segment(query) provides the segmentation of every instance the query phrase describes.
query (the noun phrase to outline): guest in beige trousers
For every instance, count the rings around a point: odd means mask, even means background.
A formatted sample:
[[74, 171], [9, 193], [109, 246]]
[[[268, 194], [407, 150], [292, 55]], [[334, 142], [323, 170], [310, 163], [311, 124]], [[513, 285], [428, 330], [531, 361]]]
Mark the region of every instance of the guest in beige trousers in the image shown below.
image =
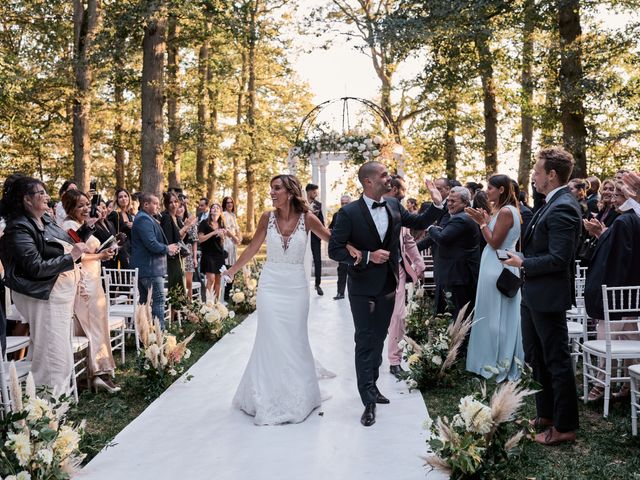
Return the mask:
[[[78, 285], [78, 291], [75, 297], [74, 311], [76, 319], [76, 333], [85, 336], [89, 341], [87, 360], [90, 382], [96, 390], [100, 389], [113, 393], [121, 390], [112, 381], [115, 368], [115, 363], [112, 354], [106, 298], [101, 279], [101, 262], [111, 260], [115, 254], [115, 249], [106, 249], [99, 253], [95, 253], [100, 245], [100, 241], [92, 235], [85, 241], [89, 251], [83, 255], [80, 266], [81, 272], [81, 279]], [[78, 190], [71, 190], [64, 194], [62, 200], [67, 216], [61, 227], [66, 231], [72, 230], [77, 231], [85, 224], [92, 226], [98, 219], [89, 217], [91, 205], [89, 198], [82, 192]]]
[[5, 283], [13, 292], [13, 300], [20, 314], [29, 322], [31, 343], [28, 356], [32, 361], [32, 372], [36, 385], [45, 385], [60, 393], [69, 393], [73, 371], [73, 355], [71, 345], [71, 323], [79, 273], [75, 263], [87, 249], [86, 243], [77, 243], [47, 215], [49, 197], [42, 182], [31, 177], [20, 177], [5, 189], [2, 204], [3, 214], [9, 219], [5, 233], [0, 242], [0, 256], [5, 267]]

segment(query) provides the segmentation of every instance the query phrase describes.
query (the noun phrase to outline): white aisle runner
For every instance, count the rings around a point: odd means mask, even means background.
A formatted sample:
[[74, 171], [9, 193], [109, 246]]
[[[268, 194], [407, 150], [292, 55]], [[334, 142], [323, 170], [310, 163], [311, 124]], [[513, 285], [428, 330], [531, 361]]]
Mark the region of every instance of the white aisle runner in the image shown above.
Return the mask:
[[[114, 445], [98, 454], [76, 478], [91, 480], [107, 479], [254, 480], [351, 480], [424, 479], [427, 475], [422, 458], [426, 453], [426, 433], [421, 427], [428, 414], [419, 392], [409, 393], [405, 385], [389, 374], [386, 359], [377, 385], [392, 403], [378, 406], [376, 425], [366, 428], [359, 421], [363, 409], [357, 393], [353, 355], [353, 325], [347, 299], [334, 301], [335, 280], [323, 281], [325, 295], [320, 297], [312, 290], [309, 325], [311, 344], [314, 355], [326, 368], [336, 373], [336, 378], [320, 380], [321, 391], [332, 396], [302, 424], [255, 427], [251, 417], [231, 407], [231, 402], [253, 345], [257, 318], [255, 313], [207, 352], [189, 371], [195, 376], [189, 383], [177, 381], [113, 440]], [[428, 479], [447, 478], [430, 471]]]

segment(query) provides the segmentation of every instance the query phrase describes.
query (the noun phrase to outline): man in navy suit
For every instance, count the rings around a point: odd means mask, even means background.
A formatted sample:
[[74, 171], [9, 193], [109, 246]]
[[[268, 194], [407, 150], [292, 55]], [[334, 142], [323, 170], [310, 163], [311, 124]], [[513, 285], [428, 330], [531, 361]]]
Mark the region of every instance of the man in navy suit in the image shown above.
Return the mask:
[[[385, 166], [378, 162], [368, 162], [359, 167], [358, 178], [363, 188], [363, 196], [340, 209], [329, 243], [329, 256], [334, 260], [349, 265], [348, 276], [348, 294], [355, 327], [355, 359], [358, 389], [365, 408], [360, 421], [365, 427], [375, 424], [376, 403], [385, 404], [390, 401], [381, 394], [376, 385], [382, 360], [382, 352], [395, 302], [395, 292], [399, 274], [399, 246], [400, 230], [402, 226], [418, 229], [425, 229], [441, 215], [440, 209], [433, 205], [421, 215], [411, 214], [392, 196], [383, 201], [383, 196], [391, 191], [391, 178]], [[362, 258], [357, 264], [346, 248], [347, 242], [362, 251]], [[428, 181], [427, 186], [431, 192], [434, 202], [439, 205], [441, 201], [440, 194], [432, 183]]]
[[530, 423], [547, 430], [535, 436], [536, 442], [545, 445], [576, 441], [575, 431], [578, 427], [578, 411], [575, 380], [568, 343], [566, 312], [571, 306], [574, 299], [574, 270], [576, 246], [581, 232], [581, 208], [566, 186], [574, 166], [573, 156], [562, 148], [546, 148], [538, 152], [532, 175], [536, 191], [545, 196], [545, 204], [536, 212], [522, 240], [522, 258], [510, 252], [505, 264], [521, 268], [524, 281], [522, 289], [521, 318], [522, 336], [525, 360], [532, 368], [534, 378], [543, 388], [536, 395], [537, 417]]
[[159, 206], [159, 201], [156, 195], [144, 192], [139, 194], [140, 208], [134, 219], [131, 235], [132, 252], [131, 257], [131, 268], [138, 268], [138, 283], [140, 303], [147, 303], [149, 293], [152, 289], [152, 314], [154, 318], [158, 318], [164, 328], [164, 307], [165, 303], [164, 284], [164, 278], [167, 273], [167, 264], [166, 255], [176, 255], [179, 248], [177, 244], [169, 244], [158, 222], [154, 217], [158, 214]]

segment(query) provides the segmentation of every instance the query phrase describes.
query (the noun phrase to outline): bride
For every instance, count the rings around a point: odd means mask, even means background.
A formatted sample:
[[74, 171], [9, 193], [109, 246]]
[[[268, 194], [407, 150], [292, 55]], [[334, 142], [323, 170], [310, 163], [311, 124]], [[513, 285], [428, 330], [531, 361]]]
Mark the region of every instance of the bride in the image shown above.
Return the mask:
[[[257, 253], [266, 238], [267, 259], [260, 276], [257, 295], [257, 307], [258, 321], [256, 337], [251, 356], [233, 401], [234, 405], [253, 417], [255, 425], [270, 425], [302, 422], [321, 404], [321, 398], [314, 360], [309, 344], [307, 323], [309, 307], [309, 281], [305, 268], [305, 257], [309, 230], [325, 241], [329, 241], [330, 233], [310, 211], [303, 197], [300, 184], [295, 176], [283, 174], [274, 177], [271, 181], [270, 195], [275, 209], [262, 214], [252, 241], [233, 266], [223, 274], [228, 282]], [[359, 258], [360, 252], [351, 248], [352, 256]]]

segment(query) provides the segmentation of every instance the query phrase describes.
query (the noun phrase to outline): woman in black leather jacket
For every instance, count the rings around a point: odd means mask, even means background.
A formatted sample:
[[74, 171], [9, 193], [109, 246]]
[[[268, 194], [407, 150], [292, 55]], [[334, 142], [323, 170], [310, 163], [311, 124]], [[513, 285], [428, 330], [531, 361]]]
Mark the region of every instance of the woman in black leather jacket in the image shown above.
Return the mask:
[[71, 376], [73, 372], [73, 355], [71, 347], [71, 330], [74, 301], [79, 274], [75, 263], [88, 248], [81, 242], [75, 243], [70, 235], [59, 227], [47, 214], [49, 197], [42, 182], [31, 177], [23, 177], [16, 180], [5, 192], [2, 201], [4, 212], [8, 220], [4, 235], [0, 241], [0, 256], [5, 269], [5, 283], [13, 292], [13, 300], [18, 310], [30, 325], [31, 345], [28, 352], [32, 362], [32, 372], [36, 385], [45, 385], [57, 389], [58, 393], [69, 392]]

